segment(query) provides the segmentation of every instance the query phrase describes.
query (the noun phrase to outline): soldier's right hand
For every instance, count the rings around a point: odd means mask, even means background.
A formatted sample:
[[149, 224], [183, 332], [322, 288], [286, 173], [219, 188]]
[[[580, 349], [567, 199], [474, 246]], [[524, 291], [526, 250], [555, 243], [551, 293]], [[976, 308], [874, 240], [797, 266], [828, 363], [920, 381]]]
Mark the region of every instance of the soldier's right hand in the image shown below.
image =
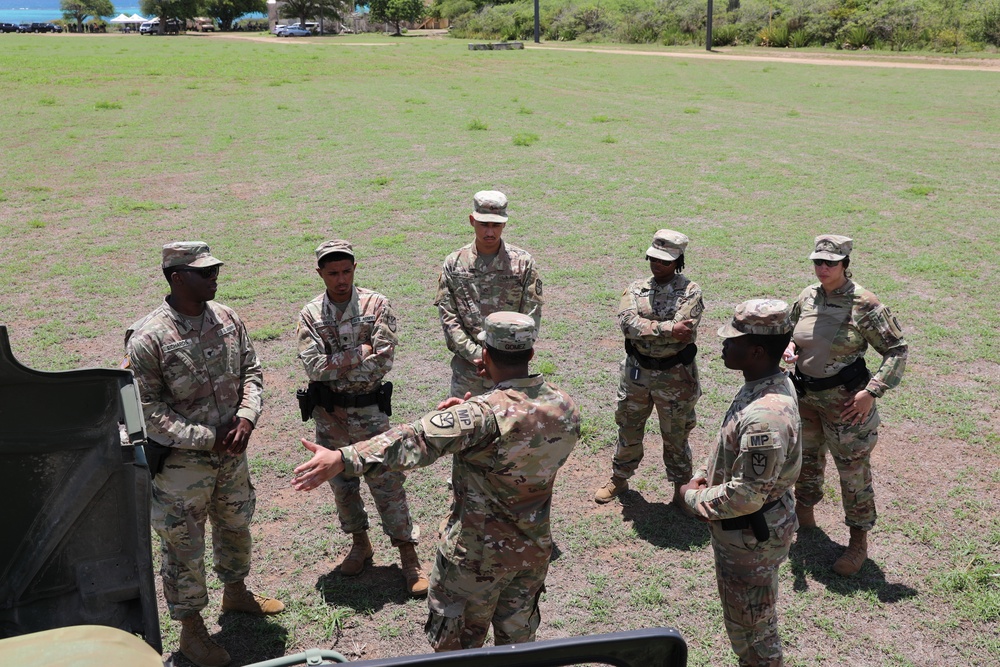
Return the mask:
[[373, 355], [374, 355], [374, 346], [367, 344], [362, 344], [360, 347], [360, 352], [362, 361]]
[[220, 455], [226, 454], [231, 440], [231, 434], [236, 422], [234, 420], [226, 424], [216, 427], [216, 438], [213, 446], [212, 451]]
[[671, 336], [681, 342], [688, 342], [692, 340], [694, 332], [694, 320], [688, 319], [673, 323], [670, 330]]
[[782, 360], [786, 363], [790, 364], [795, 362], [798, 358], [798, 356], [795, 352], [795, 342], [790, 342], [786, 348], [782, 355]]
[[463, 398], [454, 397], [450, 397], [439, 403], [436, 408], [437, 411], [441, 411], [460, 404], [470, 399], [472, 396], [471, 392], [466, 392]]

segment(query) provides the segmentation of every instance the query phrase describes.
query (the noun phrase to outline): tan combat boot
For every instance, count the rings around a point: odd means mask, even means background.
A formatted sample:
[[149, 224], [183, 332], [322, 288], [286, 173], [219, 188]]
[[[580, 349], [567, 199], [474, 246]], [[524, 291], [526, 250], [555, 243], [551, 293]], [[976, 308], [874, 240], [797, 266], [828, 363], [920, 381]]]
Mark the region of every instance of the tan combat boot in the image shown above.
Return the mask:
[[406, 582], [407, 589], [409, 594], [414, 597], [421, 597], [427, 595], [429, 584], [427, 577], [423, 574], [420, 562], [415, 549], [415, 545], [411, 543], [405, 543], [399, 547], [402, 569]]
[[800, 503], [796, 502], [795, 507], [795, 513], [798, 519], [800, 529], [812, 529], [817, 527], [813, 506], [806, 506]]
[[366, 531], [357, 532], [352, 534], [353, 540], [353, 544], [348, 556], [341, 562], [341, 573], [347, 576], [355, 576], [359, 574], [364, 570], [365, 566], [372, 558], [374, 553], [373, 548]]
[[254, 593], [248, 590], [243, 581], [225, 584], [222, 605], [223, 611], [235, 611], [258, 615], [273, 615], [282, 612], [285, 608], [284, 604], [276, 599]]
[[211, 639], [200, 613], [193, 613], [181, 619], [182, 626], [179, 645], [180, 651], [186, 658], [199, 667], [224, 667], [230, 664], [231, 658], [227, 651]]
[[595, 502], [602, 504], [606, 503], [628, 490], [628, 481], [624, 478], [616, 476], [612, 476], [609, 481], [596, 492], [594, 498]]
[[858, 572], [867, 558], [867, 532], [857, 528], [850, 527], [850, 541], [846, 550], [834, 564], [832, 570], [840, 576], [852, 576]]

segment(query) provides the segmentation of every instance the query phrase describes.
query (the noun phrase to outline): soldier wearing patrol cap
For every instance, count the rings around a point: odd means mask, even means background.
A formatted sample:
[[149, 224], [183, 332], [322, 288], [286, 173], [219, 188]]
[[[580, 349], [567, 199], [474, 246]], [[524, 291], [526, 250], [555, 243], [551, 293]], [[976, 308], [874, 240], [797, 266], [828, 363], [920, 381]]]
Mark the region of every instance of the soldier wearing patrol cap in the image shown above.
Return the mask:
[[[847, 236], [824, 234], [815, 238], [814, 250], [810, 255], [818, 282], [806, 288], [797, 299], [791, 315], [795, 330], [784, 359], [795, 364], [794, 380], [799, 391], [803, 433], [803, 466], [796, 488], [797, 511], [802, 528], [815, 528], [814, 505], [822, 499], [826, 455], [829, 450], [838, 468], [845, 521], [851, 532], [848, 547], [833, 565], [834, 572], [846, 577], [858, 572], [867, 558], [867, 536], [877, 519], [870, 459], [878, 437], [879, 416], [875, 401], [900, 383], [909, 351], [898, 320], [874, 294], [851, 280], [850, 264], [853, 240]], [[870, 345], [882, 356], [882, 362], [874, 375], [867, 369], [864, 358]]]
[[635, 472], [643, 457], [645, 425], [655, 406], [657, 412], [663, 448], [663, 460], [669, 481], [673, 483], [673, 503], [680, 504], [679, 487], [692, 477], [692, 456], [688, 438], [696, 423], [695, 406], [701, 394], [696, 357], [697, 330], [704, 310], [701, 287], [683, 274], [688, 237], [674, 230], [662, 229], [656, 232], [646, 255], [652, 276], [632, 282], [622, 295], [617, 320], [624, 337], [625, 357], [621, 363], [615, 418], [619, 428], [610, 481], [596, 491], [594, 500], [605, 504], [628, 489], [628, 480]]
[[[317, 442], [330, 449], [336, 449], [374, 436], [388, 430], [391, 411], [391, 383], [384, 383], [383, 378], [392, 368], [397, 340], [397, 321], [388, 299], [379, 293], [354, 285], [356, 262], [352, 245], [346, 239], [326, 241], [316, 249], [317, 270], [327, 289], [302, 308], [297, 329], [298, 354], [310, 382], [309, 389], [302, 398], [306, 403], [303, 419], [311, 416], [315, 421]], [[381, 518], [384, 531], [399, 550], [408, 593], [414, 596], [425, 596], [428, 584], [415, 550], [420, 528], [412, 521], [404, 488], [405, 474], [384, 469], [364, 476]], [[341, 573], [348, 576], [359, 575], [375, 553], [368, 535], [369, 523], [360, 491], [360, 479], [337, 476], [330, 480], [342, 530], [352, 536], [353, 546], [341, 564]]]
[[251, 540], [249, 525], [255, 508], [255, 493], [250, 481], [245, 451], [262, 408], [262, 370], [245, 325], [233, 310], [214, 301], [221, 263], [202, 242], [173, 242], [162, 247], [162, 269], [171, 291], [162, 304], [128, 330], [124, 365], [135, 373], [152, 452], [164, 454], [153, 468], [151, 524], [161, 538], [163, 591], [171, 618], [181, 621], [180, 651], [200, 667], [220, 667], [231, 662], [228, 652], [210, 638], [200, 612], [207, 604], [204, 558], [206, 518], [212, 521], [215, 571], [224, 584], [222, 610], [272, 615], [285, 609], [280, 601], [247, 591], [244, 580], [250, 570]]
[[515, 246], [508, 244], [501, 239], [507, 220], [507, 197], [499, 191], [479, 191], [473, 198], [474, 208], [468, 220], [475, 231], [475, 241], [447, 256], [440, 277], [435, 304], [438, 308], [447, 347], [453, 352], [450, 396], [461, 398], [486, 392], [493, 385], [483, 374], [482, 346], [477, 338], [483, 327], [483, 320], [492, 313], [502, 311], [520, 312], [533, 318], [537, 329], [540, 325], [542, 305], [542, 283], [530, 254]]
[[354, 478], [374, 470], [403, 470], [429, 465], [445, 454], [453, 454], [453, 501], [431, 577], [428, 620], [425, 629], [430, 645], [437, 651], [481, 647], [492, 623], [496, 645], [532, 641], [540, 620], [538, 605], [553, 548], [549, 519], [555, 477], [579, 438], [580, 414], [570, 396], [527, 371], [537, 333], [534, 320], [520, 313], [498, 312], [487, 316], [477, 337], [483, 348], [483, 364], [495, 387], [489, 393], [465, 400], [450, 398], [419, 420], [334, 452], [304, 440], [303, 445], [315, 454], [311, 460], [295, 469], [294, 487], [309, 491], [336, 474]]
[[798, 403], [792, 382], [780, 368], [780, 359], [793, 331], [788, 303], [772, 299], [756, 299], [739, 304], [730, 323], [717, 331], [724, 340], [722, 354], [725, 367], [743, 372], [745, 383], [731, 403], [720, 430], [716, 449], [692, 480], [681, 488], [685, 504], [696, 515], [709, 523], [726, 630], [741, 666], [781, 666], [782, 650], [777, 624], [778, 567], [786, 559], [797, 524], [792, 489], [800, 469], [801, 455]]

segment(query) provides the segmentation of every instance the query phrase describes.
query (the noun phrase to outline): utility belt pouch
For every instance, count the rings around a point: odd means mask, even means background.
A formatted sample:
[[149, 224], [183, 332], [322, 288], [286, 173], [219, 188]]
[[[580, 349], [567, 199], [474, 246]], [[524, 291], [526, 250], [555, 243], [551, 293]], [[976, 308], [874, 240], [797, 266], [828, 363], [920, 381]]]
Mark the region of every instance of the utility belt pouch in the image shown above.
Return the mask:
[[151, 479], [155, 478], [157, 474], [162, 472], [165, 462], [171, 451], [170, 447], [155, 442], [151, 440], [147, 439], [143, 445], [142, 445]]
[[864, 357], [861, 357], [842, 369], [835, 375], [828, 378], [815, 378], [802, 374], [797, 365], [793, 377], [793, 382], [797, 382], [796, 386], [802, 385], [802, 395], [807, 391], [822, 391], [835, 387], [842, 386], [849, 391], [857, 391], [868, 384], [872, 376], [866, 365]]
[[806, 388], [801, 374], [797, 367], [793, 371], [789, 376], [794, 387], [797, 395], [800, 399], [806, 395]]
[[383, 412], [387, 417], [391, 417], [392, 413], [392, 409], [391, 402], [393, 390], [393, 386], [391, 382], [383, 382], [377, 390], [378, 403], [377, 404], [381, 412]]

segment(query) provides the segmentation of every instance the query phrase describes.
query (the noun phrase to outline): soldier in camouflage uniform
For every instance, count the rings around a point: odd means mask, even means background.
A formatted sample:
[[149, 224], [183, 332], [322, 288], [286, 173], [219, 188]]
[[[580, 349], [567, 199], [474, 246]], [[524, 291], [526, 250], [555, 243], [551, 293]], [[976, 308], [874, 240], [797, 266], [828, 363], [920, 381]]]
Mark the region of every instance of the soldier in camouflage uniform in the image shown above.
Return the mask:
[[140, 394], [149, 440], [170, 449], [160, 472], [153, 478], [151, 522], [161, 540], [163, 590], [171, 618], [181, 621], [180, 652], [202, 667], [224, 666], [230, 662], [229, 654], [209, 637], [200, 612], [207, 604], [204, 558], [206, 518], [212, 522], [214, 569], [225, 585], [222, 609], [260, 614], [276, 614], [285, 608], [279, 601], [249, 592], [243, 583], [250, 569], [251, 541], [249, 526], [255, 507], [255, 492], [250, 480], [245, 450], [262, 408], [262, 370], [245, 326], [233, 310], [213, 301], [221, 261], [212, 256], [207, 245], [199, 242], [175, 242], [163, 246], [162, 265], [171, 293], [159, 307], [137, 323], [127, 334], [125, 365], [133, 371]]
[[446, 453], [452, 454], [454, 499], [432, 574], [426, 635], [435, 651], [481, 647], [492, 623], [496, 645], [532, 641], [540, 620], [538, 603], [553, 548], [549, 520], [554, 479], [579, 438], [580, 415], [573, 401], [563, 392], [527, 371], [537, 328], [532, 318], [516, 313], [504, 312], [489, 314], [479, 335], [488, 376], [497, 383], [492, 392], [464, 401], [451, 397], [414, 424], [398, 426], [372, 439], [332, 452], [303, 440], [303, 444], [316, 455], [296, 470], [295, 488], [308, 491], [339, 472], [356, 478], [375, 467], [398, 471], [428, 465]]
[[611, 479], [595, 493], [595, 502], [606, 503], [628, 489], [628, 480], [635, 472], [644, 455], [643, 442], [646, 422], [655, 406], [657, 412], [663, 447], [663, 459], [669, 480], [674, 485], [673, 502], [680, 504], [679, 488], [692, 477], [692, 456], [688, 438], [696, 423], [695, 406], [701, 394], [698, 371], [695, 359], [697, 330], [704, 308], [700, 287], [681, 273], [684, 267], [684, 254], [690, 239], [680, 232], [664, 229], [656, 232], [646, 255], [652, 276], [632, 282], [623, 293], [617, 318], [625, 339], [626, 355], [620, 366], [621, 375], [615, 416], [619, 429]]
[[[832, 454], [838, 470], [850, 542], [843, 555], [833, 564], [833, 570], [843, 576], [857, 574], [867, 557], [867, 534], [875, 524], [876, 514], [870, 456], [876, 444], [880, 420], [874, 400], [901, 382], [908, 351], [897, 317], [869, 291], [851, 281], [849, 266], [853, 240], [843, 235], [821, 235], [816, 237], [814, 251], [810, 256], [819, 282], [801, 292], [791, 314], [796, 327], [784, 360], [796, 363], [795, 377], [800, 393], [800, 409], [803, 427], [803, 466], [796, 488], [797, 511], [802, 528], [816, 527], [813, 506], [822, 499], [827, 450]], [[873, 376], [865, 366], [864, 357], [870, 345], [882, 356], [882, 363]]]
[[778, 567], [786, 559], [797, 524], [792, 489], [799, 472], [801, 460], [799, 412], [794, 387], [786, 374], [780, 370], [780, 359], [792, 331], [788, 304], [777, 300], [757, 299], [738, 305], [731, 323], [718, 329], [724, 340], [722, 358], [727, 368], [742, 371], [746, 382], [732, 402], [721, 427], [716, 451], [690, 482], [682, 487], [684, 502], [695, 515], [709, 523], [726, 629], [741, 667], [781, 667], [782, 648], [777, 626]]
[[483, 376], [482, 348], [476, 336], [482, 331], [482, 322], [489, 314], [500, 311], [518, 312], [531, 316], [540, 327], [542, 304], [542, 282], [538, 275], [531, 255], [519, 248], [500, 240], [507, 221], [507, 198], [502, 192], [481, 190], [474, 195], [474, 210], [469, 219], [476, 236], [475, 240], [447, 257], [441, 274], [435, 304], [438, 308], [448, 349], [453, 352], [450, 396], [462, 398], [467, 394], [476, 395], [487, 392], [493, 384]]
[[[379, 403], [379, 390], [384, 391], [382, 379], [392, 368], [397, 337], [397, 321], [388, 299], [379, 293], [354, 286], [356, 263], [352, 245], [343, 239], [322, 243], [316, 250], [318, 272], [327, 289], [302, 308], [297, 330], [298, 354], [311, 384], [324, 386], [336, 401], [331, 410], [317, 405], [312, 412], [316, 425], [316, 441], [331, 450], [370, 438], [389, 429], [389, 416]], [[415, 596], [425, 596], [428, 584], [416, 553], [419, 530], [411, 518], [404, 488], [405, 474], [397, 471], [377, 470], [365, 476], [382, 521], [384, 531], [399, 550], [408, 592]], [[368, 535], [369, 522], [360, 492], [360, 479], [338, 476], [330, 480], [342, 529], [353, 537], [353, 546], [341, 565], [341, 573], [350, 576], [358, 575], [374, 554]]]

